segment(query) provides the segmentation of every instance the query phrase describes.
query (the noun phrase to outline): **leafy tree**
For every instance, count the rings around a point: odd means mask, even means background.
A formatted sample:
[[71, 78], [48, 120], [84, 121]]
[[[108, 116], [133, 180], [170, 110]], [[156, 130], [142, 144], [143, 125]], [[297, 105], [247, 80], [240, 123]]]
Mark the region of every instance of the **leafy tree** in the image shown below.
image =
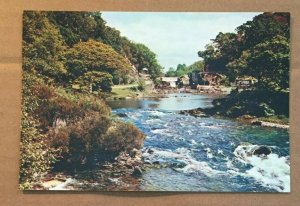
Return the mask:
[[290, 18], [289, 13], [282, 13], [278, 12], [272, 13], [267, 12], [254, 17], [252, 21], [249, 21], [240, 26], [236, 29], [239, 36], [243, 43], [242, 48], [243, 50], [254, 46], [259, 43], [264, 42], [278, 35], [285, 37], [289, 39], [290, 35]]
[[199, 60], [201, 61], [197, 61], [192, 64], [189, 66], [188, 67], [189, 72], [196, 71], [200, 72], [204, 70], [204, 65], [203, 61]]
[[95, 12], [79, 12], [75, 11], [73, 12], [67, 11], [69, 12], [62, 12], [52, 11], [47, 13], [49, 18], [59, 29], [62, 36], [67, 45], [72, 46], [77, 43], [81, 41], [86, 41], [89, 39], [95, 39], [102, 40], [100, 37], [104, 35], [105, 25], [105, 21], [101, 17], [101, 13]]
[[142, 44], [134, 44], [135, 49], [134, 47], [133, 51], [137, 53], [134, 53], [133, 55], [135, 59], [135, 65], [138, 71], [139, 72], [140, 72], [145, 68], [147, 68], [150, 75], [152, 79], [156, 79], [158, 77], [162, 75], [162, 68], [159, 64], [156, 58], [156, 54], [151, 51], [148, 47]]
[[93, 71], [106, 72], [111, 74], [115, 71], [119, 70], [118, 71], [126, 73], [132, 73], [132, 67], [129, 61], [117, 52], [110, 46], [94, 40], [90, 40], [86, 42], [80, 42], [72, 47], [68, 52], [66, 56], [68, 60], [67, 64], [71, 79], [76, 79], [85, 73], [89, 71]]
[[252, 48], [246, 51], [244, 51], [240, 58], [230, 63], [228, 67], [232, 68], [237, 73], [241, 74], [255, 77], [258, 81], [258, 85], [269, 89], [282, 90], [286, 90], [289, 86], [289, 43], [288, 38], [278, 35], [273, 38], [264, 42], [260, 43], [256, 45]]
[[42, 12], [25, 11], [23, 15], [23, 67], [25, 71], [31, 71], [35, 72], [39, 75], [45, 79], [50, 80], [54, 80], [58, 82], [62, 82], [67, 72], [67, 71], [64, 65], [65, 62], [64, 55], [66, 48], [63, 40], [60, 35], [59, 31], [48, 19], [46, 13]]
[[110, 92], [113, 84], [112, 81], [112, 75], [109, 74], [109, 73], [95, 71], [91, 71], [87, 72], [74, 81], [79, 84], [81, 89], [84, 91], [96, 91], [98, 90], [106, 92]]
[[226, 65], [231, 61], [238, 57], [240, 53], [239, 40], [238, 36], [236, 34], [232, 33], [224, 33], [220, 32], [213, 41], [213, 43], [211, 44], [206, 45], [205, 49], [204, 51], [200, 51], [199, 50], [198, 55], [204, 59], [206, 70], [213, 72], [217, 72], [226, 74], [227, 70]]
[[186, 64], [179, 64], [178, 63], [177, 68], [175, 71], [172, 67], [166, 72], [165, 76], [168, 77], [180, 77], [188, 74], [195, 71], [195, 72], [199, 72], [204, 70], [204, 66], [203, 61], [198, 61], [189, 66], [184, 65]]
[[172, 67], [171, 66], [167, 72], [166, 72], [165, 76], [168, 77], [176, 77], [177, 76], [176, 73], [175, 69]]

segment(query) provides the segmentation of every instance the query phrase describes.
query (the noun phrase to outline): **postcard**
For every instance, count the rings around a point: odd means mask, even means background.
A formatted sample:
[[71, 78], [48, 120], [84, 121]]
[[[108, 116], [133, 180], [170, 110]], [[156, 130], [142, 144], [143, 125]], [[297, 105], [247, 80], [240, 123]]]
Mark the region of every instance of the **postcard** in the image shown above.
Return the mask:
[[179, 191], [212, 192], [290, 192], [289, 90], [290, 44], [290, 14], [281, 12], [117, 12], [23, 11], [23, 74], [19, 185], [22, 190], [127, 191]]

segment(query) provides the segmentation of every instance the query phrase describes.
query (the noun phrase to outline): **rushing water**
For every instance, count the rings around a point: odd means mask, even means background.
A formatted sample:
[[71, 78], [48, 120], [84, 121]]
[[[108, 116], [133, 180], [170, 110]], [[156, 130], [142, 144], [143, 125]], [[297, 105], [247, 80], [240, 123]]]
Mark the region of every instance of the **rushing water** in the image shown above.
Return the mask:
[[[141, 190], [174, 191], [242, 192], [290, 192], [289, 140], [288, 130], [246, 125], [229, 119], [203, 118], [179, 114], [179, 110], [210, 107], [213, 97], [203, 95], [183, 94], [172, 94], [165, 98], [151, 100], [147, 99], [141, 100], [121, 100], [109, 102], [114, 114], [123, 114], [122, 119], [133, 123], [146, 134], [143, 151], [144, 159], [150, 162], [158, 162], [166, 167], [159, 169], [152, 169], [143, 174], [140, 188]], [[267, 156], [263, 157], [252, 155], [253, 150], [262, 145], [268, 146], [273, 152]]]

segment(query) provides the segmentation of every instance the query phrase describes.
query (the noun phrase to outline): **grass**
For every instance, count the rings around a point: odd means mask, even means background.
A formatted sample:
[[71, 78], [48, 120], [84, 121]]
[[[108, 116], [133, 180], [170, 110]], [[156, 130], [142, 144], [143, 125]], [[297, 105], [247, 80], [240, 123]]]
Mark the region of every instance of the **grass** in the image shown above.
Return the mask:
[[112, 87], [112, 91], [111, 92], [107, 98], [108, 99], [120, 99], [131, 98], [135, 98], [141, 94], [141, 92], [137, 91], [135, 91], [131, 88], [133, 87], [123, 87], [117, 86], [115, 87], [116, 86]]
[[284, 125], [288, 125], [289, 123], [289, 118], [285, 116], [281, 115], [273, 115], [275, 116], [265, 117], [258, 118], [258, 120], [272, 123], [280, 124]]

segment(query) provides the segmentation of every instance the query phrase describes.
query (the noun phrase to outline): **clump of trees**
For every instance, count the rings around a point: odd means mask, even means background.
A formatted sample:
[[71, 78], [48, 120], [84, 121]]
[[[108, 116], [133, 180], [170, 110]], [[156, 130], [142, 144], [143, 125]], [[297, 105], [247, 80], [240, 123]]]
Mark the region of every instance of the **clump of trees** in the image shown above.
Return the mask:
[[20, 185], [23, 189], [31, 187], [33, 182], [38, 181], [41, 176], [51, 170], [54, 166], [77, 168], [87, 164], [92, 164], [95, 158], [101, 161], [110, 160], [121, 152], [142, 147], [144, 135], [133, 125], [115, 120], [110, 117], [110, 109], [102, 99], [103, 92], [110, 92], [115, 78], [124, 83], [144, 67], [149, 69], [152, 79], [161, 73], [161, 68], [157, 61], [154, 53], [144, 45], [134, 43], [120, 35], [119, 31], [106, 25], [99, 12], [42, 12], [26, 11], [23, 15], [23, 92], [22, 115]]
[[290, 18], [289, 13], [263, 13], [253, 18], [253, 19], [236, 28], [236, 33], [219, 33], [213, 41], [206, 46], [205, 50], [198, 52], [199, 57], [203, 58], [205, 70], [225, 74], [229, 82], [234, 82], [237, 77], [251, 76], [257, 80], [252, 92], [244, 91], [240, 94], [234, 92], [222, 101], [218, 101], [218, 105], [223, 104], [223, 114], [227, 112], [229, 116], [237, 116], [245, 114], [249, 114], [259, 116], [269, 116], [279, 114], [288, 116], [288, 109], [284, 109], [284, 113], [278, 110], [279, 106], [288, 108], [289, 84], [290, 36]]
[[192, 64], [188, 66], [185, 65], [187, 64], [178, 64], [176, 69], [175, 69], [171, 67], [165, 74], [166, 77], [180, 77], [186, 75], [187, 75], [192, 72], [200, 72], [204, 70], [204, 65], [203, 61], [199, 60], [201, 61], [197, 61]]

